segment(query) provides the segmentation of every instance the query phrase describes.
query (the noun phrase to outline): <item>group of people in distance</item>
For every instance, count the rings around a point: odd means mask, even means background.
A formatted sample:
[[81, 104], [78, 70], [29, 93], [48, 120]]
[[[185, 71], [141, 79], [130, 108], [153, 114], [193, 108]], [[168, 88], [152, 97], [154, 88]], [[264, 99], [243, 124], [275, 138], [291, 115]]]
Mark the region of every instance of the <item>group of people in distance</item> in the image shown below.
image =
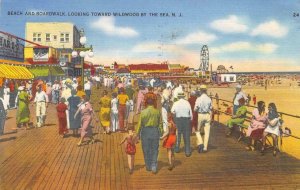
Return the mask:
[[[282, 125], [282, 121], [276, 107], [275, 103], [269, 103], [267, 111], [266, 109], [266, 105], [264, 101], [257, 101], [257, 108], [254, 108], [252, 114], [252, 118], [249, 126], [243, 125], [239, 125], [246, 128], [247, 128], [246, 136], [249, 137], [249, 142], [245, 149], [255, 151], [255, 146], [257, 141], [262, 141], [261, 155], [265, 155], [266, 140], [267, 136], [271, 134], [273, 141], [273, 156], [276, 156], [279, 150], [278, 147], [278, 138], [280, 135], [280, 126]], [[233, 101], [234, 106], [233, 109], [233, 113], [232, 117], [228, 120], [227, 125], [229, 129], [227, 136], [231, 135], [234, 126], [239, 124], [243, 124], [246, 118], [247, 111], [247, 107], [245, 105], [247, 98], [241, 89], [241, 85], [236, 85], [236, 92]]]

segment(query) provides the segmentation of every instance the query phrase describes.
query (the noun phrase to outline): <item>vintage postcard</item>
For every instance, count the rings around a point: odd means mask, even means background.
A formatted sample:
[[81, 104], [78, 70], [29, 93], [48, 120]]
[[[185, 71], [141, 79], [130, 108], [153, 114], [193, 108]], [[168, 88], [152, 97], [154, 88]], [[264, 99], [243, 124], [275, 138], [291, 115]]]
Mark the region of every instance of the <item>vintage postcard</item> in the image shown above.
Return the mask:
[[31, 0], [0, 0], [0, 190], [31, 189], [41, 190], [74, 189], [82, 190], [157, 189], [300, 189], [300, 38], [300, 1], [260, 0], [122, 0], [51, 1]]

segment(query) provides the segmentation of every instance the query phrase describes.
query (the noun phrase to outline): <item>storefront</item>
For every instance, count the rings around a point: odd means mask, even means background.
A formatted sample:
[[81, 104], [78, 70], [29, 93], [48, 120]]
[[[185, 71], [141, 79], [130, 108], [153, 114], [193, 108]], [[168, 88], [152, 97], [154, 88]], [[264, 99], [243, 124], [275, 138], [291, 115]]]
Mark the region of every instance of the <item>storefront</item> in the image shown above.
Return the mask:
[[60, 66], [34, 66], [30, 68], [29, 67], [29, 71], [33, 74], [35, 78], [37, 78], [49, 81], [53, 81], [59, 79], [64, 76], [66, 75]]

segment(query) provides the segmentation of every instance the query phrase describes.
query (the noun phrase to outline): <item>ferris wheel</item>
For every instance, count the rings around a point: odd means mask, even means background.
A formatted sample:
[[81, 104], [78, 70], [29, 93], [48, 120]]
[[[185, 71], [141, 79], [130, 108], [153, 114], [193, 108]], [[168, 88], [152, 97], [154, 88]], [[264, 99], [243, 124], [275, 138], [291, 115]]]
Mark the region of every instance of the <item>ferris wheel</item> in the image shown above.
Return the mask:
[[203, 46], [200, 53], [200, 65], [199, 70], [202, 71], [208, 71], [209, 69], [209, 51], [207, 45], [203, 45]]

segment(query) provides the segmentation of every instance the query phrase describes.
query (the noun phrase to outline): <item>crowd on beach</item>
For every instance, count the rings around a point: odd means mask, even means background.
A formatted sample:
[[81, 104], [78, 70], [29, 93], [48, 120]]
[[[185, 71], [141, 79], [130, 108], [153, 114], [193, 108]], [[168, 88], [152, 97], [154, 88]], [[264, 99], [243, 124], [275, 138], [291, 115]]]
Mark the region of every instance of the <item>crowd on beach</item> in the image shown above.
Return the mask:
[[[72, 130], [74, 137], [80, 137], [77, 146], [95, 143], [91, 125], [92, 121], [99, 123], [105, 135], [118, 132], [122, 132], [126, 135], [120, 144], [125, 144], [125, 151], [128, 156], [129, 174], [133, 173], [134, 163], [134, 156], [136, 152], [136, 143], [141, 142], [146, 167], [147, 171], [157, 172], [157, 164], [159, 141], [163, 141], [162, 145], [167, 151], [169, 165], [168, 169], [173, 171], [174, 165], [175, 153], [179, 153], [182, 136], [184, 143], [184, 152], [187, 158], [191, 156], [191, 135], [196, 134], [196, 145], [198, 153], [202, 154], [207, 152], [211, 126], [215, 111], [212, 100], [212, 95], [208, 95], [208, 86], [202, 84], [192, 88], [190, 82], [186, 83], [166, 81], [162, 82], [154, 78], [103, 75], [90, 78], [81, 85], [81, 80], [77, 78], [68, 78], [61, 80], [56, 80], [52, 83], [41, 80], [23, 81], [17, 83], [12, 80], [7, 80], [3, 85], [0, 104], [1, 114], [1, 128], [3, 132], [7, 109], [17, 107], [17, 128], [27, 129], [31, 127], [39, 128], [44, 126], [46, 122], [48, 103], [56, 104], [58, 123], [58, 133], [62, 138]], [[273, 139], [274, 157], [278, 151], [278, 139], [281, 122], [275, 103], [269, 103], [267, 111], [265, 102], [257, 101], [257, 107], [253, 111], [250, 126], [245, 126], [247, 130], [246, 136], [250, 139], [246, 150], [255, 150], [256, 141], [262, 140], [261, 154], [265, 155], [266, 136], [271, 135]], [[227, 137], [232, 134], [234, 127], [245, 122], [247, 111], [246, 105], [252, 99], [242, 91], [242, 87], [239, 83], [236, 87], [236, 92], [233, 96], [233, 109], [231, 117], [226, 124], [228, 128]], [[97, 115], [90, 100], [94, 90], [102, 88], [102, 94], [98, 94], [96, 103], [100, 105], [99, 115]], [[32, 121], [29, 107], [31, 101], [35, 106], [35, 122]], [[252, 103], [256, 104], [256, 98], [254, 94]], [[90, 138], [86, 142], [85, 138]], [[135, 119], [138, 121], [136, 125]]]

